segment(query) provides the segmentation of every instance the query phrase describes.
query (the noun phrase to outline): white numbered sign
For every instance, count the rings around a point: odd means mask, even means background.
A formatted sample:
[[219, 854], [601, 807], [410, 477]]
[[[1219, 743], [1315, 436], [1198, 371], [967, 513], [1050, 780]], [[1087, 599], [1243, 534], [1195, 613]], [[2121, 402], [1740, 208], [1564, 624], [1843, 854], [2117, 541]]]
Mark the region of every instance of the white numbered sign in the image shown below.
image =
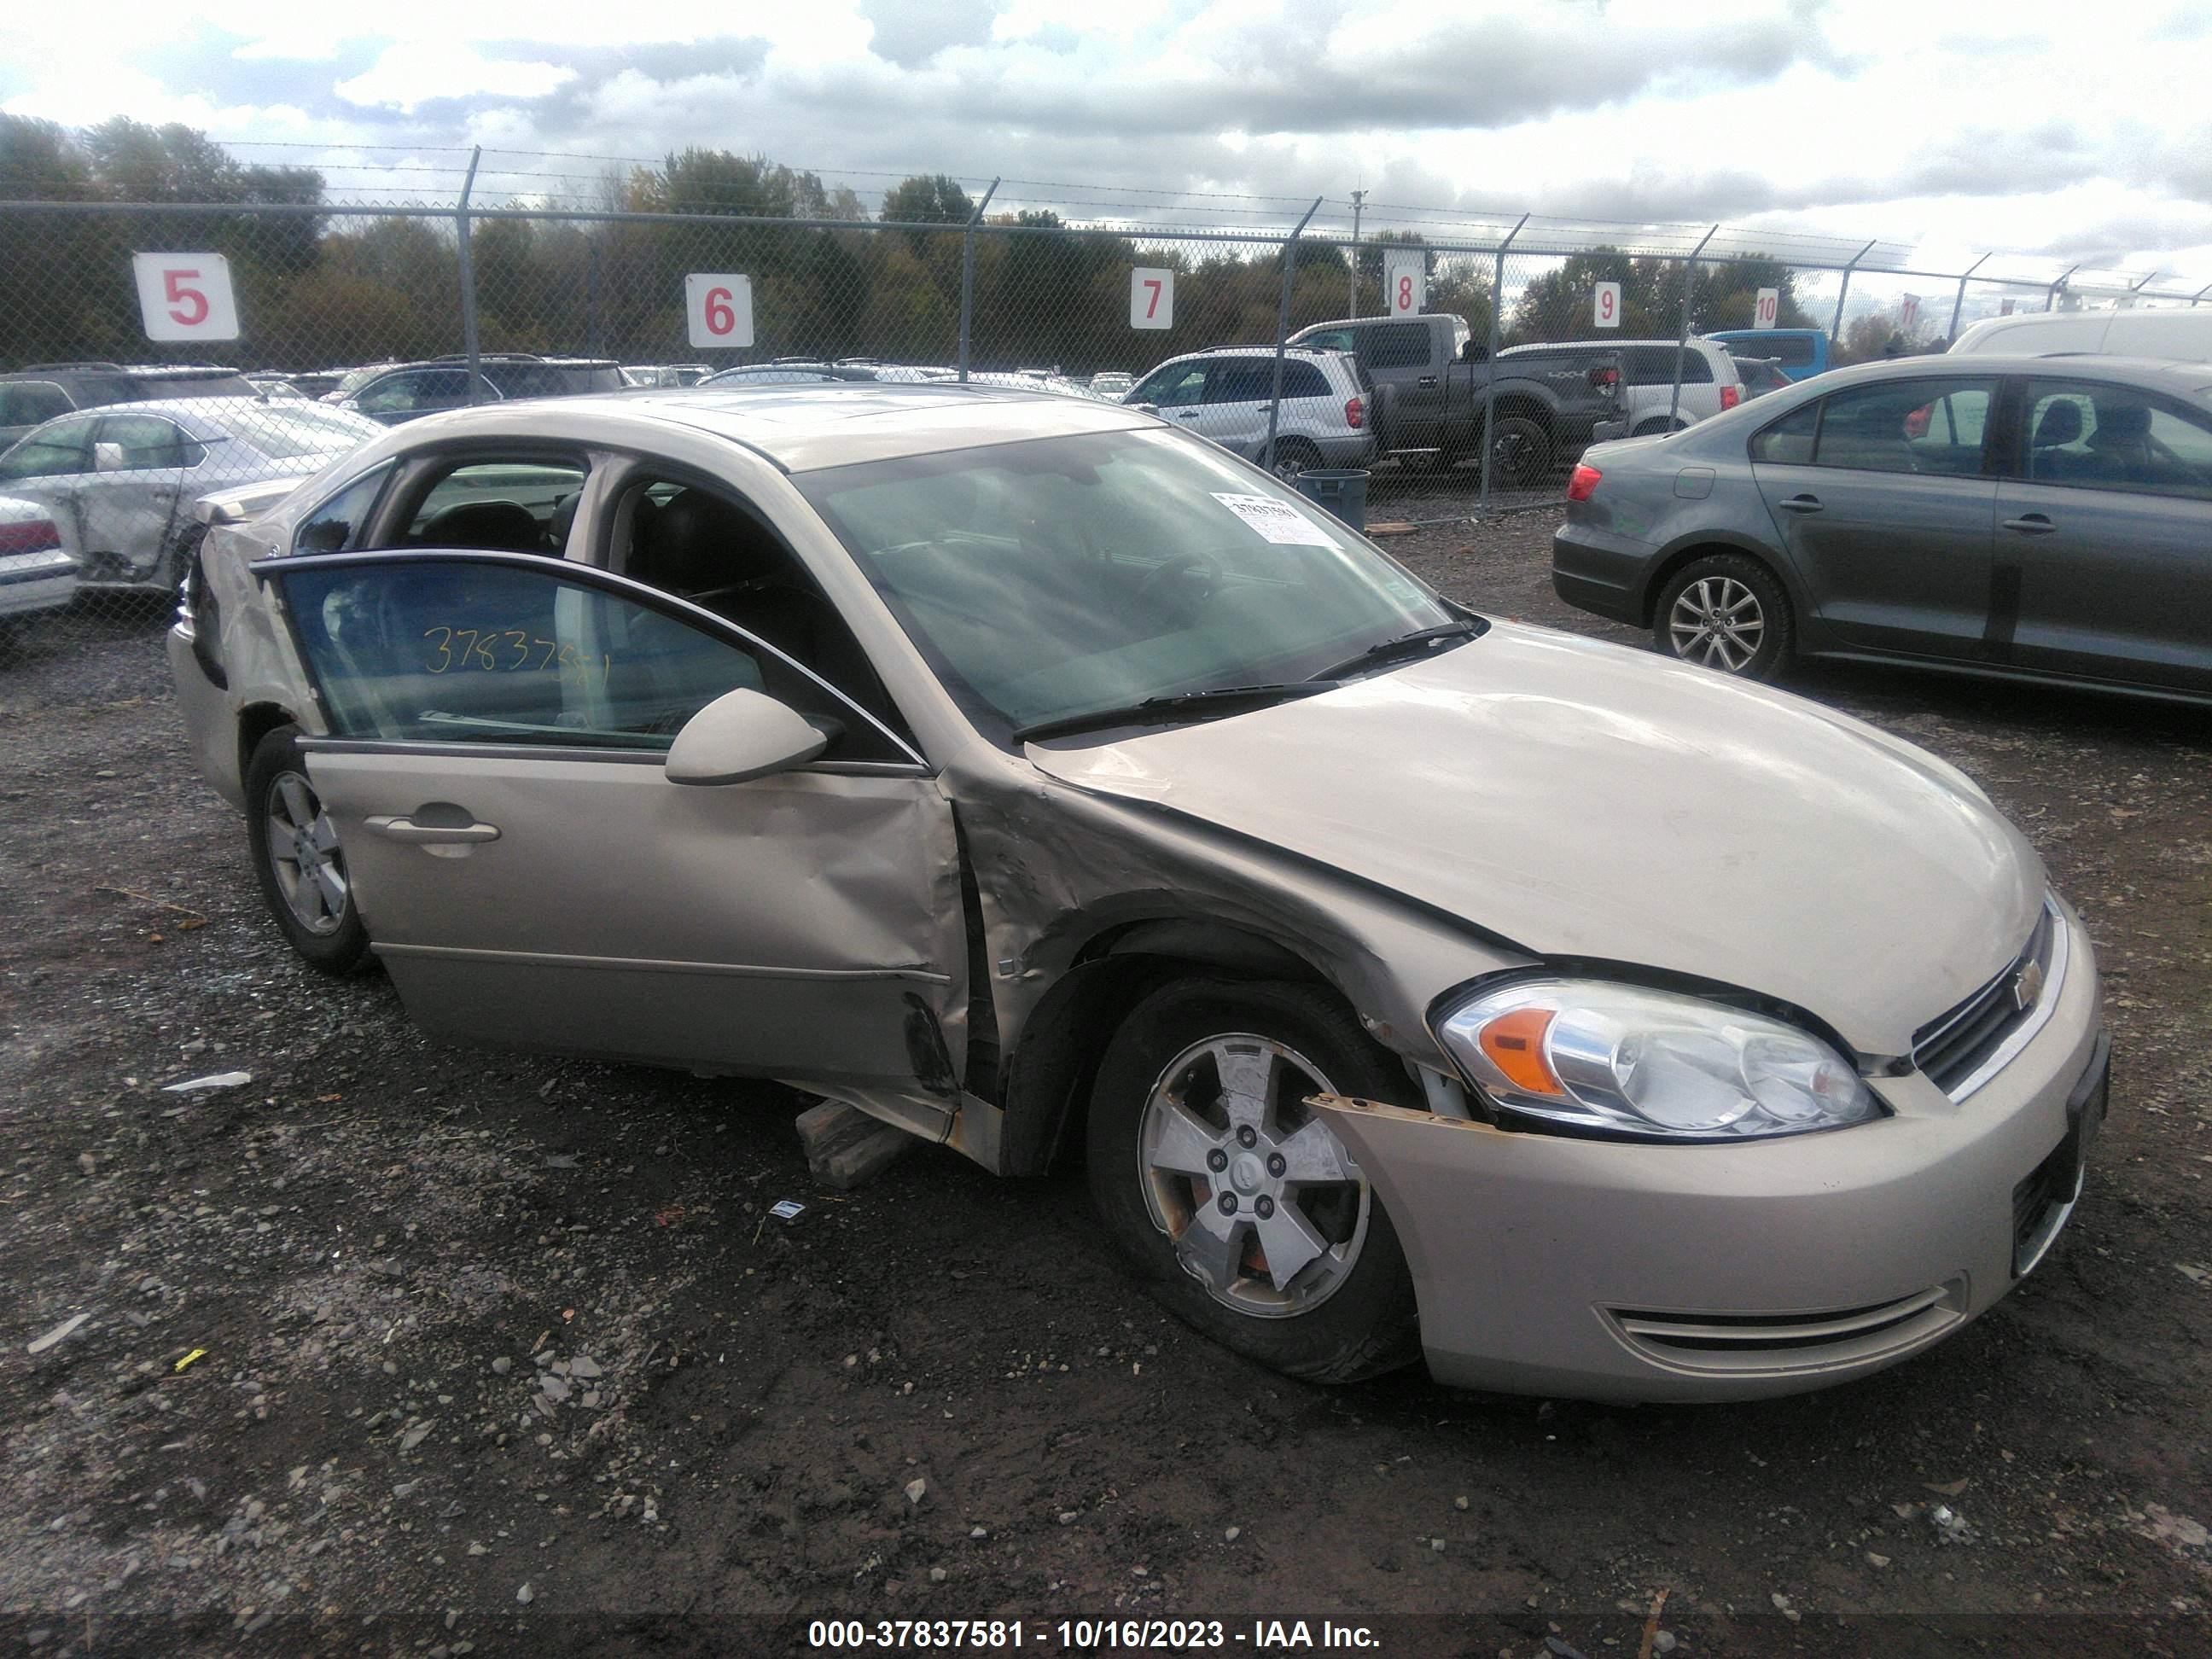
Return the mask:
[[1384, 260], [1386, 313], [1392, 316], [1413, 316], [1424, 312], [1425, 306], [1425, 254], [1420, 251], [1385, 253]]
[[1175, 271], [1170, 268], [1133, 268], [1130, 291], [1130, 326], [1140, 330], [1164, 330], [1172, 327]]
[[1755, 329], [1771, 329], [1776, 327], [1778, 322], [1779, 289], [1775, 288], [1763, 288], [1756, 290], [1753, 324]]
[[1601, 328], [1619, 328], [1621, 324], [1622, 296], [1622, 283], [1612, 280], [1595, 283], [1594, 295], [1594, 325]]
[[134, 272], [146, 337], [155, 342], [235, 340], [240, 333], [228, 260], [219, 253], [134, 253]]
[[703, 348], [741, 348], [753, 345], [754, 333], [750, 279], [743, 274], [693, 273], [685, 276], [685, 298], [690, 344]]

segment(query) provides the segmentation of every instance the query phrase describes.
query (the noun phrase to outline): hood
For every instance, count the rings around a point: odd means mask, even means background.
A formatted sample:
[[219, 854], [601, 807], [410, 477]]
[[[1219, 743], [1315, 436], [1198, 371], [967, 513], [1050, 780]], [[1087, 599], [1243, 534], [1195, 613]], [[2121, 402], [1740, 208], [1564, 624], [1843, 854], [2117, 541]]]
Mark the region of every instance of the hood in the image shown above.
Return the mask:
[[1067, 784], [1178, 811], [1311, 859], [1449, 911], [1543, 957], [1595, 958], [1682, 972], [1790, 1001], [1826, 1021], [1863, 1054], [1905, 1054], [1913, 1031], [1982, 987], [2017, 955], [2035, 922], [2046, 881], [2033, 850], [1962, 773], [1901, 740], [1799, 698], [1646, 653], [1540, 629], [1505, 623], [1436, 658], [1322, 695], [1225, 719], [1090, 746], [1027, 750], [1031, 763]]

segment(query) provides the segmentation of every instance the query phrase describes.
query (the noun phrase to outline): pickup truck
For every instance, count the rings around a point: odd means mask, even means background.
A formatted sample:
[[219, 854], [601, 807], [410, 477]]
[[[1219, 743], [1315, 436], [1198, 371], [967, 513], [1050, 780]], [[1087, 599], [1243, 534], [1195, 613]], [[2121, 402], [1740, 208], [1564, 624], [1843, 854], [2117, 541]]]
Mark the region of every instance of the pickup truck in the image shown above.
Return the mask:
[[1436, 313], [1413, 317], [1345, 319], [1315, 324], [1291, 336], [1290, 343], [1341, 350], [1355, 355], [1374, 392], [1373, 422], [1381, 454], [1396, 455], [1403, 464], [1448, 467], [1481, 453], [1486, 393], [1494, 383], [1496, 426], [1492, 449], [1492, 477], [1507, 487], [1534, 486], [1593, 441], [1597, 423], [1621, 417], [1619, 362], [1563, 354], [1555, 360], [1540, 349], [1495, 364], [1458, 314]]

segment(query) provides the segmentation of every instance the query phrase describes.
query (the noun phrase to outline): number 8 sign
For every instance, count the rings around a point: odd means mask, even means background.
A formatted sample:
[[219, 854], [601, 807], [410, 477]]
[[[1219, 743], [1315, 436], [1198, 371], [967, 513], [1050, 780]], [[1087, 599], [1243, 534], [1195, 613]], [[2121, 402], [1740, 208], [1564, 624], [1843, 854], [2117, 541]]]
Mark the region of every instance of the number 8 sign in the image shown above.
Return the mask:
[[696, 348], [748, 348], [755, 343], [750, 279], [743, 274], [691, 273], [685, 276], [685, 299], [689, 343]]
[[154, 342], [234, 340], [240, 337], [237, 313], [227, 258], [215, 252], [133, 254], [133, 270], [146, 337]]

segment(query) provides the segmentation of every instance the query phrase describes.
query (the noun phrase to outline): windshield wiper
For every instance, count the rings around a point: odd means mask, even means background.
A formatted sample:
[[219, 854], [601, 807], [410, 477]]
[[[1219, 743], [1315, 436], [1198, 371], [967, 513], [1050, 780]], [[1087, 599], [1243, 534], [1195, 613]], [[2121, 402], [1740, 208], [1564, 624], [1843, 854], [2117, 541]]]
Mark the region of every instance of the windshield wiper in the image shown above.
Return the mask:
[[1017, 742], [1027, 742], [1116, 726], [1160, 723], [1187, 715], [1206, 716], [1316, 694], [1330, 689], [1328, 683], [1317, 678], [1308, 681], [1222, 687], [1146, 699], [1139, 702], [1060, 717], [1018, 728], [1012, 735]]
[[1347, 673], [1397, 657], [1423, 655], [1435, 642], [1448, 639], [1472, 637], [1486, 631], [1487, 623], [1479, 618], [1464, 618], [1419, 629], [1370, 646], [1362, 652], [1319, 672], [1310, 678], [1321, 682], [1334, 681]]

